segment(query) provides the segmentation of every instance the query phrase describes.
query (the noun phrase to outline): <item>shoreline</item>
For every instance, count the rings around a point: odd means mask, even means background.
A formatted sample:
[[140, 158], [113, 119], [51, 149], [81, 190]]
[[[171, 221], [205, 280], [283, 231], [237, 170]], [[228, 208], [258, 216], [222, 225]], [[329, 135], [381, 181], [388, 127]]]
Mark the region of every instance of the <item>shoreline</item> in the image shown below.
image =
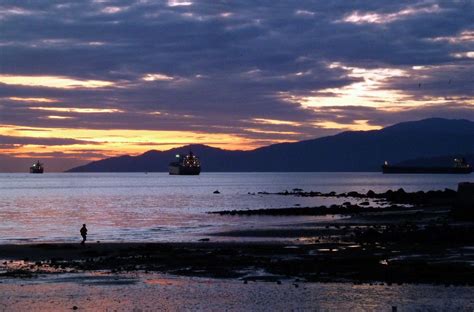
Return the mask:
[[[406, 193], [401, 189], [380, 194], [370, 192], [366, 194], [346, 193], [347, 197], [383, 198], [393, 205], [389, 208], [362, 207], [348, 203], [339, 206], [323, 207], [303, 207], [213, 212], [217, 214], [229, 214], [231, 218], [246, 218], [252, 215], [267, 214], [284, 218], [288, 215], [318, 215], [322, 213], [345, 215], [349, 217], [328, 221], [312, 221], [302, 224], [290, 224], [264, 228], [245, 228], [204, 234], [205, 238], [190, 242], [87, 242], [84, 246], [79, 243], [56, 243], [0, 244], [0, 278], [32, 278], [45, 274], [97, 272], [120, 273], [130, 272], [168, 274], [179, 276], [200, 277], [249, 281], [272, 281], [291, 280], [303, 282], [341, 282], [358, 284], [362, 283], [411, 284], [474, 285], [474, 227], [472, 221], [455, 219], [446, 203], [454, 200], [456, 192], [452, 191]], [[415, 204], [409, 208], [398, 206], [400, 204]], [[285, 195], [301, 196], [302, 191], [297, 192]], [[224, 241], [231, 238], [236, 241]]]
[[[0, 278], [13, 278], [28, 279], [47, 274], [93, 272], [125, 273], [134, 272], [169, 274], [181, 276], [233, 279], [248, 281], [265, 281], [276, 282], [287, 279], [304, 282], [335, 282], [364, 283], [411, 284], [474, 285], [474, 268], [468, 264], [458, 262], [463, 258], [474, 259], [474, 250], [458, 248], [459, 257], [445, 254], [450, 260], [442, 259], [445, 248], [454, 249], [450, 242], [432, 249], [417, 245], [413, 246], [402, 243], [394, 244], [388, 251], [384, 245], [344, 242], [335, 242], [322, 238], [313, 240], [308, 243], [297, 244], [276, 242], [205, 242], [181, 243], [90, 243], [83, 246], [79, 244], [52, 244], [0, 245]], [[402, 249], [396, 254], [392, 254], [394, 249]], [[387, 261], [390, 254], [395, 257]], [[411, 257], [416, 252], [417, 257]]]

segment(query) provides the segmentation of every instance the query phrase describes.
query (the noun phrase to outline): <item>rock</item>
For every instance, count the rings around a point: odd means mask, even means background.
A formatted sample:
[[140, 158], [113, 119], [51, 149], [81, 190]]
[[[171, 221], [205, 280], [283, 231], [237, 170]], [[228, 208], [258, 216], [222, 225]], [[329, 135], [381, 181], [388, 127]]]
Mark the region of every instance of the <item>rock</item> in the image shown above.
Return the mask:
[[360, 195], [359, 193], [355, 191], [350, 191], [352, 192], [348, 192], [347, 195], [347, 196], [352, 197], [361, 197], [361, 193]]
[[363, 201], [365, 202], [361, 202], [359, 205], [363, 206], [367, 206], [371, 204], [367, 201]]
[[215, 194], [220, 194], [220, 191], [218, 190], [216, 190], [212, 193]]
[[208, 238], [203, 238], [198, 240], [198, 241], [203, 242], [207, 242], [211, 240]]
[[461, 219], [465, 219], [474, 220], [474, 183], [467, 182], [463, 182], [458, 184], [458, 190], [456, 198], [451, 213], [455, 218]]
[[362, 238], [362, 240], [366, 242], [373, 243], [380, 240], [382, 236], [382, 234], [376, 230], [372, 228], [370, 228], [364, 232], [360, 235], [360, 238]]
[[79, 308], [77, 306], [73, 306], [72, 308], [73, 310], [77, 310]]
[[374, 195], [376, 195], [374, 191], [370, 190], [369, 190], [366, 195], [366, 196], [372, 198], [376, 196]]

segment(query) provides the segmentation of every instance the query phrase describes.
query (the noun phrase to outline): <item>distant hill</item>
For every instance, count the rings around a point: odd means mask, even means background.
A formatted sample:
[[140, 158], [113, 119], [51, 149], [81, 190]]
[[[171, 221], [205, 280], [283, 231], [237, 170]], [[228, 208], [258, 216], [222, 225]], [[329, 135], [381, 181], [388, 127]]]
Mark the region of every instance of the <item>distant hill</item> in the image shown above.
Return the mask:
[[438, 118], [431, 118], [418, 121], [404, 122], [380, 130], [368, 131], [349, 131], [340, 133], [336, 135], [292, 143], [286, 143], [276, 144], [249, 151], [230, 151], [202, 145], [190, 145], [165, 151], [158, 151], [152, 150], [138, 156], [121, 156], [95, 161], [83, 166], [72, 168], [68, 172], [160, 172], [167, 171], [168, 163], [173, 160], [176, 153], [187, 153], [190, 149], [201, 159], [203, 172], [275, 172], [348, 171], [379, 171], [382, 163], [386, 160], [394, 164], [409, 159], [436, 157], [440, 155], [457, 155], [474, 154], [474, 122], [466, 120], [454, 120]]

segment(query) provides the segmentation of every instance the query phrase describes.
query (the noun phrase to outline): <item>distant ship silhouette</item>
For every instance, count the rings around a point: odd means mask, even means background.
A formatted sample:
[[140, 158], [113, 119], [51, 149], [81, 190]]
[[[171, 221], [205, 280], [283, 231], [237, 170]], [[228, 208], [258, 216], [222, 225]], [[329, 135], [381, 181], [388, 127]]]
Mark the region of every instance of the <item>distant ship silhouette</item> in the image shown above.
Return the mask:
[[201, 167], [200, 162], [197, 156], [196, 156], [190, 151], [188, 155], [176, 154], [177, 161], [169, 163], [169, 175], [199, 175], [201, 171]]
[[389, 165], [387, 161], [385, 163], [382, 167], [382, 172], [385, 174], [447, 174], [468, 174], [472, 172], [472, 167], [466, 162], [464, 158], [455, 158], [454, 161], [454, 165], [450, 167], [443, 167], [439, 166], [435, 167], [409, 166], [393, 166]]
[[30, 170], [30, 173], [38, 173], [42, 174], [44, 171], [44, 169], [43, 164], [42, 164], [38, 161], [32, 165], [29, 170]]

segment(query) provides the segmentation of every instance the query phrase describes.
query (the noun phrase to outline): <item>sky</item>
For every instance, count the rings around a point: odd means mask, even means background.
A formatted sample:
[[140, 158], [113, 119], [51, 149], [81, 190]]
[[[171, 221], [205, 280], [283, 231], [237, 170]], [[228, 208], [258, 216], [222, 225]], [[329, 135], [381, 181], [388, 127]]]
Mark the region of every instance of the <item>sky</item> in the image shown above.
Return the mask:
[[198, 143], [231, 150], [247, 150], [276, 143], [311, 139], [348, 130], [374, 130], [403, 121], [435, 117], [474, 119], [474, 0], [451, 1], [325, 0], [274, 1], [122, 0], [46, 1], [2, 0], [0, 4], [0, 171], [24, 171], [33, 160], [42, 159], [52, 171], [59, 171], [94, 160], [124, 154], [137, 155], [151, 149], [164, 150], [183, 145]]

